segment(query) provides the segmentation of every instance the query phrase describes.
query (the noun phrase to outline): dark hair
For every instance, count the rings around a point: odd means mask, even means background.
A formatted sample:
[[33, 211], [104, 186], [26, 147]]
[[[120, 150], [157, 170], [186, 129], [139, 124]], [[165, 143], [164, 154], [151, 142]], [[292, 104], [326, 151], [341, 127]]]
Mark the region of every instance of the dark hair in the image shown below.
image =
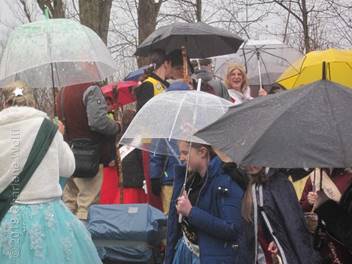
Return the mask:
[[237, 164], [233, 162], [223, 162], [223, 166], [224, 172], [228, 174], [232, 179], [235, 182], [240, 186], [242, 190], [246, 190], [247, 187], [249, 183], [249, 177], [246, 172], [245, 172], [237, 166]]
[[[181, 49], [177, 49], [167, 54], [167, 56], [166, 60], [171, 62], [171, 67], [178, 67], [183, 66], [183, 58]], [[192, 75], [194, 72], [194, 68], [188, 56], [187, 60], [190, 72]]]
[[208, 150], [210, 159], [211, 159], [216, 156], [216, 154], [212, 147], [209, 145], [198, 143], [191, 142], [193, 143], [188, 142], [188, 144], [191, 144], [191, 147], [196, 149], [198, 150], [203, 147], [207, 149]]
[[164, 62], [168, 60], [168, 59], [164, 51], [159, 49], [157, 50], [155, 50], [151, 53], [150, 58], [151, 63], [155, 65], [154, 69], [157, 69], [161, 67]]
[[182, 66], [183, 64], [182, 51], [179, 49], [178, 49], [171, 52], [167, 55], [168, 60], [171, 62], [171, 66], [173, 67]]

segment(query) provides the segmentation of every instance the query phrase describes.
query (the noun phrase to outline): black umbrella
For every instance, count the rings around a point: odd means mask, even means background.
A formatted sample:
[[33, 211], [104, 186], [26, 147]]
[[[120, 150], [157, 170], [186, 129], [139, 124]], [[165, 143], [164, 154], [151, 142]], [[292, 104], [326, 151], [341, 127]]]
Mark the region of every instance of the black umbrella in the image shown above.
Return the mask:
[[255, 165], [276, 168], [312, 168], [319, 167], [346, 168], [352, 166], [352, 90], [332, 82], [323, 80], [310, 84], [299, 89], [288, 91], [265, 97], [258, 98], [247, 103], [232, 108], [219, 120], [196, 134], [196, 136], [201, 138], [228, 155], [236, 163], [244, 165]]
[[177, 22], [170, 25], [161, 27], [148, 36], [138, 47], [136, 53], [137, 56], [147, 56], [154, 50], [159, 49], [163, 50], [167, 53], [177, 49], [185, 48], [189, 57], [194, 58], [203, 58], [233, 53], [237, 51], [243, 41], [240, 37], [228, 31], [218, 28], [209, 25], [201, 22], [193, 23], [181, 23]]

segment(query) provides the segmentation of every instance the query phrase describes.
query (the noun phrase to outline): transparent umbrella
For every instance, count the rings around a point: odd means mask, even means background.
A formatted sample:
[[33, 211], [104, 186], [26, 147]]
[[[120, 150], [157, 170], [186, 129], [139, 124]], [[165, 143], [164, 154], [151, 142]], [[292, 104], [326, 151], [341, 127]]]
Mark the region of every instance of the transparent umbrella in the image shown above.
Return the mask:
[[121, 139], [120, 143], [157, 154], [166, 155], [176, 155], [177, 151], [172, 148], [172, 140], [183, 140], [195, 143], [207, 143], [203, 140], [192, 135], [196, 132], [220, 118], [233, 104], [230, 102], [214, 95], [199, 91], [170, 91], [154, 97], [139, 111]]
[[[120, 141], [120, 143], [151, 152], [157, 154], [178, 156], [178, 151], [176, 141], [181, 140], [191, 142], [190, 147], [192, 143], [200, 143], [207, 144], [205, 141], [192, 135], [197, 131], [205, 127], [220, 118], [233, 104], [230, 102], [214, 95], [199, 91], [201, 82], [199, 79], [197, 91], [172, 91], [164, 93], [154, 97], [143, 106], [131, 123]], [[187, 179], [188, 168], [187, 168], [182, 191], [184, 190]], [[179, 216], [179, 223], [182, 219], [181, 214]]]
[[67, 19], [47, 19], [41, 21], [25, 24], [18, 27], [11, 33], [6, 45], [0, 64], [0, 85], [16, 80], [20, 80], [24, 81], [33, 88], [60, 87], [82, 83], [93, 82], [102, 80], [114, 73], [116, 68], [110, 53], [104, 43], [95, 32], [77, 22]]
[[214, 58], [215, 64], [214, 73], [218, 76], [224, 79], [228, 65], [232, 63], [238, 63], [243, 64], [246, 68], [247, 76], [250, 80], [250, 85], [262, 87], [263, 86], [273, 84], [277, 78], [287, 67], [292, 66], [293, 63], [303, 55], [296, 50], [277, 40], [248, 40], [242, 45], [237, 54], [233, 54]]

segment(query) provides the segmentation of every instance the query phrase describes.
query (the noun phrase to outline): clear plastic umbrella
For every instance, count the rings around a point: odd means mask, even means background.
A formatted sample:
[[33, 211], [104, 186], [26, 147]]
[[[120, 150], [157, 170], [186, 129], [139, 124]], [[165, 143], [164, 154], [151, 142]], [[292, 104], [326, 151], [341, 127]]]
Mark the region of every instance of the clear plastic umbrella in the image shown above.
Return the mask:
[[238, 63], [243, 64], [246, 68], [247, 76], [250, 80], [249, 84], [261, 87], [264, 85], [270, 85], [274, 83], [277, 78], [287, 67], [291, 66], [298, 59], [302, 57], [302, 54], [298, 51], [277, 40], [247, 40], [241, 47], [237, 53], [214, 58], [215, 64], [214, 74], [221, 78], [225, 78], [227, 67], [232, 63]]
[[177, 151], [173, 151], [172, 140], [183, 140], [195, 143], [207, 143], [203, 140], [192, 135], [196, 132], [220, 118], [233, 104], [230, 102], [214, 95], [199, 91], [170, 91], [154, 97], [138, 112], [121, 139], [120, 143], [161, 155], [176, 155]]
[[[157, 154], [178, 156], [178, 152], [176, 140], [182, 140], [194, 143], [208, 144], [205, 141], [192, 135], [197, 131], [205, 127], [220, 118], [233, 104], [230, 102], [214, 95], [199, 91], [201, 83], [199, 79], [197, 91], [172, 91], [164, 93], [154, 97], [143, 106], [131, 123], [120, 141], [120, 143]], [[187, 179], [188, 169], [187, 167], [183, 189], [184, 190]], [[179, 214], [179, 223], [183, 219]]]
[[114, 73], [116, 68], [110, 53], [104, 43], [95, 32], [77, 22], [67, 19], [47, 19], [41, 21], [25, 24], [18, 27], [11, 33], [2, 57], [0, 65], [0, 85], [15, 80], [22, 80], [34, 88], [59, 87], [102, 80]]

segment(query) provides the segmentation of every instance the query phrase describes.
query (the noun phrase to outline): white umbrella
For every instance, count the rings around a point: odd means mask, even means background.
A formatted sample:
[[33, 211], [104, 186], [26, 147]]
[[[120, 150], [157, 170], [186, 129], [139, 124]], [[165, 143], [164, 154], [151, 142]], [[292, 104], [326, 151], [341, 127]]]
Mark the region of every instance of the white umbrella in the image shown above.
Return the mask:
[[103, 42], [96, 33], [89, 28], [69, 19], [47, 19], [41, 21], [25, 24], [18, 27], [11, 33], [7, 42], [0, 64], [0, 84], [4, 84], [16, 80], [20, 80], [24, 81], [33, 88], [60, 87], [82, 83], [93, 82], [102, 80], [114, 73], [116, 68], [109, 51]]
[[[137, 114], [122, 137], [120, 143], [151, 152], [157, 154], [178, 156], [178, 150], [175, 140], [181, 140], [196, 143], [206, 144], [207, 143], [203, 140], [192, 135], [196, 132], [220, 118], [233, 104], [228, 101], [214, 95], [199, 91], [201, 82], [199, 79], [197, 91], [172, 91], [160, 94], [154, 97], [143, 106]], [[187, 179], [188, 168], [187, 168], [183, 188], [184, 190]], [[181, 214], [178, 221], [181, 222]]]
[[189, 142], [206, 144], [205, 140], [192, 136], [195, 132], [205, 127], [220, 118], [233, 104], [230, 102], [214, 95], [199, 91], [170, 91], [154, 97], [144, 105], [135, 117], [122, 137], [120, 143], [161, 155], [169, 155], [177, 152], [172, 149], [172, 140], [184, 140]]
[[232, 63], [238, 63], [243, 64], [246, 68], [247, 76], [250, 80], [250, 85], [259, 85], [260, 88], [264, 85], [270, 85], [275, 82], [277, 76], [279, 76], [287, 67], [291, 66], [298, 59], [302, 57], [302, 54], [296, 50], [277, 40], [249, 40], [242, 45], [237, 53], [214, 58], [214, 63], [215, 67], [214, 71], [215, 75], [221, 78], [225, 78], [227, 67]]

